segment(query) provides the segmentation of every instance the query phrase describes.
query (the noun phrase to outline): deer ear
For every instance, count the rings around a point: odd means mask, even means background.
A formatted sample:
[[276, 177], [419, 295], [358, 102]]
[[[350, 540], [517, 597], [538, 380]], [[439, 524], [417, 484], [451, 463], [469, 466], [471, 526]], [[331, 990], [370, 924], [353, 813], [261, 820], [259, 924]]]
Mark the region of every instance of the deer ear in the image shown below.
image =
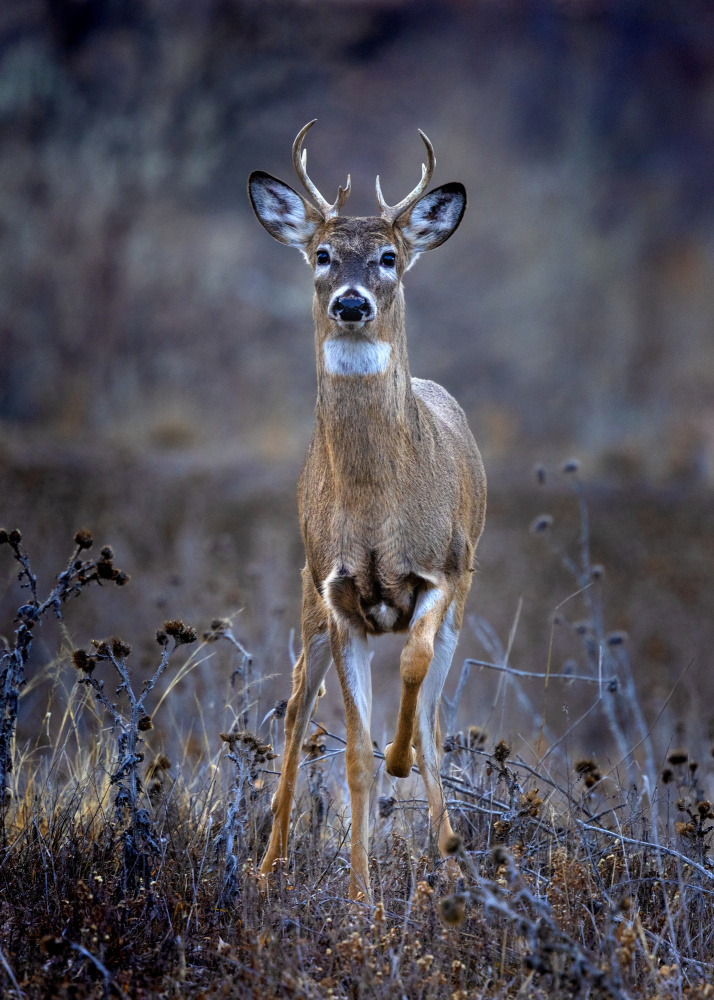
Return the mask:
[[452, 182], [433, 190], [420, 199], [405, 218], [396, 222], [411, 247], [413, 255], [436, 248], [446, 241], [458, 227], [465, 211], [467, 199], [464, 186], [457, 182]]
[[248, 193], [254, 211], [258, 219], [267, 231], [279, 242], [302, 250], [312, 237], [319, 225], [324, 221], [318, 211], [288, 185], [276, 178], [262, 171], [253, 171], [248, 179]]

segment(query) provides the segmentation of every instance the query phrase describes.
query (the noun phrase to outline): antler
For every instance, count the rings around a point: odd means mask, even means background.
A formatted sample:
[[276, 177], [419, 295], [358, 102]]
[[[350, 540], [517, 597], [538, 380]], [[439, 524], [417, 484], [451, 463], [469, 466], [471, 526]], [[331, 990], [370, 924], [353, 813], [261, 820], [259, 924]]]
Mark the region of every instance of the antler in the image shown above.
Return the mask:
[[410, 194], [396, 205], [390, 206], [386, 204], [381, 191], [379, 175], [376, 179], [376, 194], [381, 213], [381, 217], [391, 223], [395, 222], [398, 217], [414, 205], [424, 193], [430, 182], [435, 168], [435, 157], [433, 147], [427, 136], [419, 129], [419, 133], [426, 147], [427, 153], [427, 165], [422, 164], [422, 177], [420, 182]]
[[307, 132], [315, 124], [317, 118], [306, 124], [299, 132], [293, 144], [293, 161], [297, 174], [308, 192], [316, 203], [325, 221], [337, 216], [349, 196], [351, 188], [351, 182], [350, 175], [348, 175], [346, 188], [339, 187], [336, 201], [331, 205], [325, 200], [307, 174], [306, 167], [307, 151], [302, 149], [302, 142]]

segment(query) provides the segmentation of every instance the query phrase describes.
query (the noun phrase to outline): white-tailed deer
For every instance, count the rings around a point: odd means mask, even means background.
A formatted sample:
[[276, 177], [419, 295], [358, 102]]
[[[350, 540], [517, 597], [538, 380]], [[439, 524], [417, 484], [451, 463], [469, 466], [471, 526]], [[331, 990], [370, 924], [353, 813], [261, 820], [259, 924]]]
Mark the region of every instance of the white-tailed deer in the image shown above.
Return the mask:
[[371, 679], [367, 637], [396, 631], [408, 634], [400, 659], [401, 696], [394, 740], [385, 750], [386, 769], [391, 776], [406, 777], [417, 759], [442, 853], [452, 832], [440, 779], [438, 711], [442, 688], [454, 654], [485, 516], [486, 486], [482, 461], [460, 406], [440, 385], [409, 376], [402, 277], [420, 254], [444, 243], [458, 227], [466, 206], [466, 191], [460, 183], [445, 184], [425, 195], [435, 164], [432, 145], [422, 132], [429, 160], [418, 186], [395, 207], [385, 204], [377, 177], [376, 190], [381, 216], [366, 218], [337, 217], [350, 192], [350, 179], [330, 206], [308, 177], [302, 142], [313, 121], [300, 130], [293, 147], [294, 166], [314, 205], [277, 178], [258, 170], [249, 176], [249, 195], [258, 220], [277, 241], [300, 249], [315, 272], [314, 320], [317, 367], [316, 426], [299, 482], [299, 514], [307, 559], [303, 574], [302, 651], [293, 671], [293, 689], [286, 713], [284, 762], [273, 804], [273, 828], [261, 871], [268, 875], [277, 859], [286, 857], [290, 814], [301, 748], [330, 662], [334, 660], [342, 689], [346, 716], [346, 764], [352, 811], [350, 896], [368, 895], [369, 794], [375, 768], [370, 730]]

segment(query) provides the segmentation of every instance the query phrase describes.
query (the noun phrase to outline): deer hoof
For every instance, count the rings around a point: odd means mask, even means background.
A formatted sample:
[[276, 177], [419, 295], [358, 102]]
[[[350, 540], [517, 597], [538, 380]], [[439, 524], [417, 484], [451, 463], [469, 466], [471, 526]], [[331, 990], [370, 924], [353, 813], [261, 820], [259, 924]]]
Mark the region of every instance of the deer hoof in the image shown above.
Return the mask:
[[387, 772], [392, 776], [403, 778], [407, 777], [416, 761], [416, 757], [414, 749], [410, 746], [407, 747], [406, 754], [398, 755], [393, 752], [394, 744], [390, 742], [385, 749], [385, 763]]

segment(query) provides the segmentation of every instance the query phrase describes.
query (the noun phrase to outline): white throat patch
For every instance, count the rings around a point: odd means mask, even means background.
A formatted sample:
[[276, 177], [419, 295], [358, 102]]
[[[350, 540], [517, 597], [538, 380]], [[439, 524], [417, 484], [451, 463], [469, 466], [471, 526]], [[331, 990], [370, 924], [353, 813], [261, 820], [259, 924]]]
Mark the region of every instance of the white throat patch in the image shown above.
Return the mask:
[[387, 366], [391, 352], [391, 345], [381, 342], [373, 342], [365, 340], [354, 340], [347, 338], [340, 338], [324, 342], [323, 350], [326, 369], [329, 374], [348, 376], [357, 376], [383, 373]]

